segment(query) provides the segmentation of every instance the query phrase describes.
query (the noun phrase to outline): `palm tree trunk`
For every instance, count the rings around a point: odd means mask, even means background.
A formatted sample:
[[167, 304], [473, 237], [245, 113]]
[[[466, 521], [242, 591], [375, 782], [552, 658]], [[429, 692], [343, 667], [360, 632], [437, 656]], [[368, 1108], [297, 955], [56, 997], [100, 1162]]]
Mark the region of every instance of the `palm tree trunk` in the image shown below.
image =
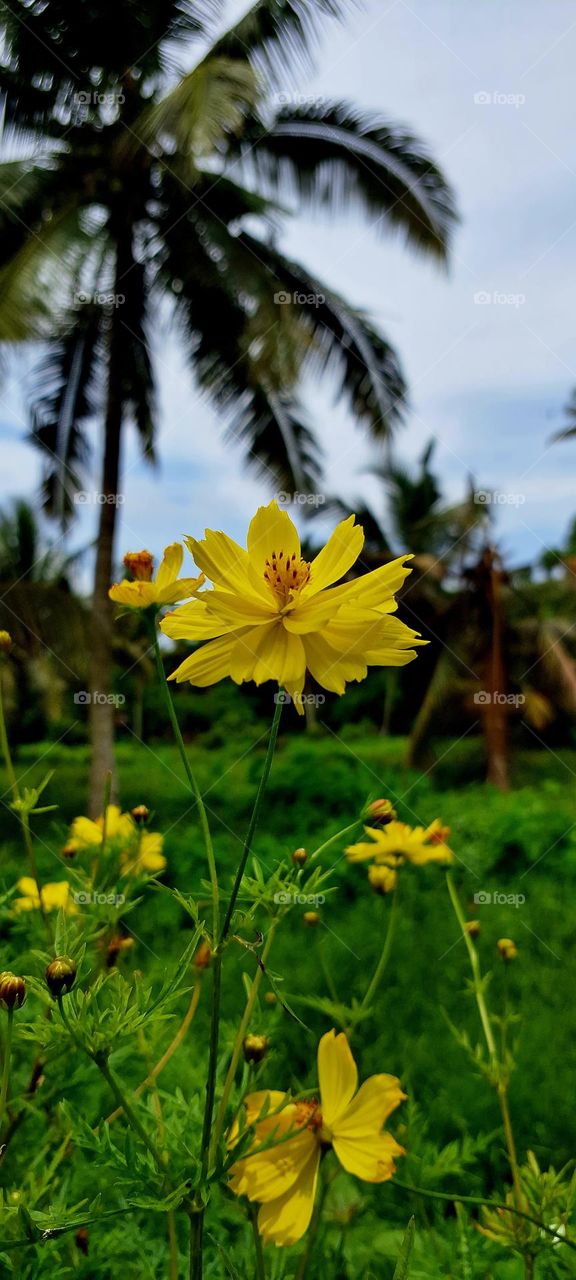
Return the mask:
[[[92, 606], [89, 730], [91, 752], [89, 790], [89, 813], [94, 817], [101, 813], [109, 774], [112, 779], [111, 795], [115, 797], [116, 787], [114, 748], [114, 730], [115, 706], [107, 698], [112, 692], [113, 660], [113, 608], [108, 592], [112, 577], [115, 533], [118, 505], [122, 424], [123, 420], [122, 379], [122, 323], [119, 307], [112, 307], [110, 326], [104, 448], [99, 501], [99, 523]], [[115, 295], [127, 292], [124, 277], [132, 262], [132, 229], [129, 225], [122, 228], [117, 238], [117, 254]]]
[[488, 666], [487, 692], [489, 697], [484, 709], [483, 723], [487, 756], [487, 781], [503, 791], [509, 790], [508, 753], [508, 709], [505, 701], [506, 679], [503, 655], [503, 621], [501, 599], [501, 570], [497, 567], [495, 554], [490, 552], [491, 557], [488, 589], [492, 631], [491, 651]]

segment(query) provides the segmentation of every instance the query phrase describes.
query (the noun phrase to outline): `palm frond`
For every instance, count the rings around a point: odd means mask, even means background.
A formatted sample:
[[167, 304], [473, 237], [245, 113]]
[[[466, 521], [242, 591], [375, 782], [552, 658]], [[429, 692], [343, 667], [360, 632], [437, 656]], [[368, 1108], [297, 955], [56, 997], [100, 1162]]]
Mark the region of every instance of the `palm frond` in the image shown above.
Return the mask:
[[126, 145], [130, 149], [136, 138], [147, 143], [166, 137], [173, 139], [180, 155], [193, 158], [208, 155], [220, 147], [227, 136], [240, 132], [249, 109], [255, 108], [260, 91], [255, 71], [246, 60], [221, 56], [207, 58], [181, 79], [175, 88], [157, 103], [150, 107], [136, 122]]
[[343, 0], [257, 0], [244, 15], [223, 35], [218, 38], [212, 46], [211, 53], [222, 57], [249, 58], [270, 81], [285, 89], [287, 78], [308, 66], [323, 19], [343, 17], [350, 6]]
[[338, 212], [359, 211], [382, 229], [401, 232], [410, 246], [445, 261], [456, 216], [454, 198], [450, 186], [420, 140], [404, 129], [365, 114], [346, 103], [285, 107], [270, 124], [253, 124], [240, 139], [240, 164], [269, 190], [314, 210], [325, 209]]
[[576, 391], [574, 391], [566, 408], [567, 421], [567, 425], [562, 429], [551, 437], [551, 442], [557, 442], [576, 437]]

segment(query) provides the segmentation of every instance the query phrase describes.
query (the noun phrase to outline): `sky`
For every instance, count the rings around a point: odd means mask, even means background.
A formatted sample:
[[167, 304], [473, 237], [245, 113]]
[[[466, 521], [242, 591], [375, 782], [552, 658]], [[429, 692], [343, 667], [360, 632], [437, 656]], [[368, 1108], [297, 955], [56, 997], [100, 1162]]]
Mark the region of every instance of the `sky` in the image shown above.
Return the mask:
[[[326, 21], [314, 72], [286, 85], [286, 93], [301, 99], [350, 100], [388, 120], [407, 125], [425, 142], [455, 189], [460, 218], [447, 272], [416, 256], [395, 237], [355, 216], [338, 219], [304, 214], [287, 223], [282, 247], [372, 316], [400, 354], [409, 384], [410, 410], [395, 440], [396, 457], [413, 465], [429, 439], [436, 439], [435, 460], [448, 501], [462, 497], [470, 479], [491, 497], [500, 542], [510, 565], [536, 561], [547, 547], [559, 547], [575, 510], [576, 441], [551, 444], [551, 436], [565, 425], [565, 406], [576, 383], [576, 312], [573, 280], [576, 234], [576, 147], [574, 139], [576, 16], [572, 0], [467, 0], [365, 0], [342, 25]], [[144, 465], [131, 438], [125, 450], [118, 552], [145, 546], [154, 552], [185, 533], [200, 535], [205, 526], [224, 529], [242, 541], [251, 513], [276, 490], [245, 471], [240, 448], [225, 440], [224, 426], [195, 390], [176, 340], [165, 338], [156, 350], [160, 384], [158, 469]], [[324, 492], [338, 494], [354, 509], [354, 497], [362, 496], [378, 511], [384, 503], [380, 487], [366, 472], [376, 453], [342, 403], [335, 403], [332, 383], [305, 386], [305, 403], [326, 454]], [[14, 495], [32, 496], [39, 481], [38, 456], [26, 441], [27, 372], [21, 369], [0, 386], [1, 504]], [[71, 541], [88, 542], [96, 532], [97, 506], [92, 499], [83, 508]], [[97, 469], [85, 484], [89, 495], [97, 492]]]

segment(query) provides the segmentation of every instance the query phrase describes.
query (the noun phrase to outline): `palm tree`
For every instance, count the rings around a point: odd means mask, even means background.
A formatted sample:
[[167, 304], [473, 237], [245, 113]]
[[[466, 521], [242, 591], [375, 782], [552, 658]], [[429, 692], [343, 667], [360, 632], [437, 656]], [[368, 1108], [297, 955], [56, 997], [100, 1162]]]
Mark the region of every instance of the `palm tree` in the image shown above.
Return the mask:
[[[33, 434], [45, 458], [44, 492], [49, 511], [67, 521], [88, 459], [90, 418], [103, 422], [99, 526], [93, 600], [92, 688], [106, 690], [110, 682], [112, 617], [107, 595], [112, 569], [122, 440], [128, 422], [136, 427], [146, 458], [154, 455], [155, 374], [150, 337], [158, 316], [171, 316], [178, 327], [199, 386], [226, 417], [231, 436], [241, 443], [247, 460], [279, 488], [317, 489], [320, 461], [318, 443], [299, 405], [298, 383], [305, 370], [336, 375], [342, 395], [375, 438], [385, 439], [403, 414], [405, 385], [397, 355], [367, 317], [279, 247], [276, 234], [285, 209], [359, 210], [380, 226], [400, 232], [412, 247], [444, 262], [455, 215], [450, 188], [422, 145], [406, 131], [345, 104], [271, 106], [270, 94], [285, 85], [309, 50], [320, 18], [345, 12], [345, 0], [257, 0], [239, 22], [220, 35], [225, 0], [153, 0], [136, 8], [131, 0], [80, 5], [69, 0], [3, 0], [4, 51], [0, 77], [8, 139], [29, 151], [0, 167], [0, 338], [46, 337], [46, 345], [32, 397]], [[114, 765], [111, 708], [93, 702], [91, 803], [99, 808], [104, 774]], [[177, 58], [192, 58], [200, 50], [192, 70], [180, 75]]]

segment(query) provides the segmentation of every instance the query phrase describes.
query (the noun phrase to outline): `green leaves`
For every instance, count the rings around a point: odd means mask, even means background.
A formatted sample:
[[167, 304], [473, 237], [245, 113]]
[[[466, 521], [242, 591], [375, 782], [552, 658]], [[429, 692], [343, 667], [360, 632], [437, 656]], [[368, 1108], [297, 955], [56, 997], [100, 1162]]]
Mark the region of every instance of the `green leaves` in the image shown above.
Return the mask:
[[[258, 101], [260, 90], [256, 75], [249, 63], [238, 59], [211, 56], [206, 59], [180, 80], [176, 88], [143, 115], [136, 124], [132, 134], [148, 143], [160, 140], [166, 135], [175, 141], [179, 152], [172, 165], [177, 169], [187, 156], [192, 164], [195, 158], [208, 155], [221, 145], [226, 137], [240, 131], [247, 113]], [[127, 144], [130, 149], [133, 144], [133, 139]]]
[[415, 1238], [415, 1219], [413, 1216], [409, 1221], [405, 1234], [397, 1264], [394, 1273], [393, 1280], [408, 1280], [409, 1274], [409, 1265]]

